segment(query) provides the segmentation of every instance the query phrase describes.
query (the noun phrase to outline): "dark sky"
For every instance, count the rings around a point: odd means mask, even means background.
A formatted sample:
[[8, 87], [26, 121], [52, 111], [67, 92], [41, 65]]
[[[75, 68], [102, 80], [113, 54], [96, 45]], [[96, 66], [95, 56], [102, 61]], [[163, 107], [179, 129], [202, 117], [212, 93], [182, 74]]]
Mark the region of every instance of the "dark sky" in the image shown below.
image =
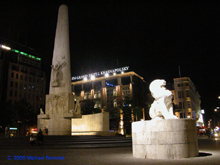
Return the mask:
[[[154, 2], [124, 1], [91, 1], [73, 0], [65, 3], [69, 9], [70, 41], [72, 68], [72, 76], [81, 75], [98, 71], [112, 69], [117, 67], [130, 66], [130, 69], [145, 78], [146, 82], [148, 83], [157, 78], [165, 79], [168, 84], [173, 82], [173, 78], [179, 77], [178, 65], [181, 67], [181, 77], [190, 77], [196, 86], [201, 96], [201, 107], [207, 112], [213, 111], [217, 104], [220, 93], [219, 85], [220, 51], [220, 5], [213, 3], [201, 3], [196, 4], [188, 3], [162, 3], [158, 1]], [[0, 9], [0, 37], [4, 37], [26, 45], [35, 49], [37, 53], [41, 54], [43, 60], [46, 73], [50, 73], [57, 17], [59, 5], [63, 4], [65, 1], [48, 1], [27, 2], [9, 1], [1, 2]]]

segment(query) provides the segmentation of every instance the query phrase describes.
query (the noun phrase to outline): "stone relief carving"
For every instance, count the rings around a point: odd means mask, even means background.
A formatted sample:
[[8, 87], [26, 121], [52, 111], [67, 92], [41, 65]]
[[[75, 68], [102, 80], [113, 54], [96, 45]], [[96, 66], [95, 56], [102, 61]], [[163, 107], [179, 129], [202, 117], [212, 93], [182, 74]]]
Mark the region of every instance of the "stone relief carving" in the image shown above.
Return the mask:
[[62, 110], [63, 113], [65, 109], [66, 104], [67, 106], [67, 100], [68, 102], [67, 97], [66, 95], [60, 95], [59, 99], [58, 100], [58, 105]]
[[64, 67], [66, 64], [66, 62], [63, 62], [61, 65], [59, 62], [55, 65], [51, 65], [53, 78], [52, 85], [54, 87], [60, 86], [59, 85], [59, 73], [62, 67]]
[[49, 112], [50, 114], [57, 113], [58, 113], [58, 106], [57, 108], [58, 102], [58, 98], [61, 96], [57, 95], [50, 95], [47, 102], [49, 102]]
[[155, 100], [154, 101], [151, 105], [151, 107], [149, 111], [149, 114], [152, 119], [176, 119], [178, 118], [174, 115], [173, 114], [172, 95], [172, 92], [168, 90], [165, 88], [166, 82], [165, 80], [157, 79], [153, 81], [152, 81], [149, 87], [151, 93]]
[[48, 108], [48, 112], [49, 114], [60, 113], [64, 113], [65, 111], [65, 110], [70, 113], [80, 114], [81, 112], [81, 108], [80, 104], [81, 98], [80, 96], [75, 96], [73, 97], [74, 99], [70, 101], [73, 101], [73, 109], [69, 110], [68, 109], [68, 98], [66, 94], [61, 94], [59, 95], [49, 95], [47, 100]]
[[74, 111], [72, 112], [77, 113], [81, 113], [81, 108], [80, 103], [81, 97], [79, 96], [75, 96], [74, 103]]

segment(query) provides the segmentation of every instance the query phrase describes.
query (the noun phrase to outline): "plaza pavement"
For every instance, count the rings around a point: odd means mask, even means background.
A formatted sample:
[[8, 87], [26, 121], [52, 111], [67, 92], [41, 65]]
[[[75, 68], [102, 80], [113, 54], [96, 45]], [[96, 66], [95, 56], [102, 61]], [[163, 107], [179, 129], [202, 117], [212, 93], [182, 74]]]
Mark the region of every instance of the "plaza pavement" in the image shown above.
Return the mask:
[[[106, 147], [86, 149], [82, 148], [76, 149], [72, 148], [68, 149], [63, 149], [55, 148], [57, 149], [49, 148], [39, 148], [35, 147], [31, 148], [27, 147], [14, 149], [12, 148], [0, 148], [0, 164], [45, 164], [50, 165], [50, 164], [54, 165], [59, 164], [63, 165], [67, 164], [80, 165], [86, 165], [111, 164], [118, 165], [116, 164], [123, 165], [136, 165], [134, 164], [143, 165], [141, 164], [148, 165], [171, 165], [177, 164], [180, 165], [184, 164], [187, 165], [193, 165], [197, 164], [206, 165], [220, 165], [220, 140], [213, 139], [209, 139], [206, 137], [199, 137], [198, 144], [199, 142], [199, 150], [200, 156], [198, 157], [187, 158], [175, 160], [161, 160], [145, 159], [133, 158], [132, 153], [132, 147], [130, 146], [125, 147], [121, 146], [117, 147], [110, 147], [104, 148]], [[25, 156], [26, 160], [8, 160], [8, 158], [12, 158], [15, 156]], [[65, 160], [45, 160], [46, 156], [53, 157], [61, 157]], [[44, 160], [27, 160], [28, 156], [39, 157], [44, 157]]]

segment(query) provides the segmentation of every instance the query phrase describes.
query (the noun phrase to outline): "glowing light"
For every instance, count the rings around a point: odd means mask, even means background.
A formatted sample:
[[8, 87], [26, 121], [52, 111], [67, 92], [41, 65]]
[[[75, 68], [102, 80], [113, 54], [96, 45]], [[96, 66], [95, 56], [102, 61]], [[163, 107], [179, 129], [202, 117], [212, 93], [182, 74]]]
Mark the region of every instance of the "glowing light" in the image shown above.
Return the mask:
[[15, 49], [13, 49], [11, 50], [17, 53], [20, 53], [20, 51]]
[[87, 77], [83, 77], [85, 78], [82, 80], [87, 81], [88, 80]]
[[122, 74], [124, 74], [123, 70], [121, 73]]
[[95, 76], [93, 74], [91, 77], [91, 80], [95, 80]]
[[97, 76], [98, 77], [106, 74], [106, 73], [110, 74], [113, 73], [113, 75], [116, 75], [116, 72], [120, 72], [120, 73], [128, 70], [129, 68], [129, 66], [125, 66], [127, 67], [118, 68], [110, 70], [109, 70], [98, 72], [93, 73], [79, 76], [76, 76], [72, 77], [72, 80], [79, 80], [84, 78], [85, 76], [88, 77], [91, 75]]
[[105, 77], [109, 77], [109, 74], [107, 73], [106, 72]]
[[3, 45], [1, 45], [2, 48], [7, 50], [11, 50], [11, 48], [7, 46]]
[[201, 114], [205, 114], [205, 111], [203, 110], [201, 110]]
[[28, 54], [24, 52], [20, 52], [20, 54], [25, 55], [27, 56]]
[[9, 130], [17, 130], [17, 128], [11, 127], [10, 126]]
[[41, 60], [41, 58], [33, 56], [34, 55], [29, 55], [26, 53], [15, 49], [11, 49], [11, 48], [5, 45], [1, 45], [0, 43], [0, 47], [4, 48], [2, 49], [10, 50], [16, 53], [20, 53], [21, 54], [32, 58], [37, 60]]
[[214, 136], [217, 137], [218, 137], [218, 133], [215, 133]]

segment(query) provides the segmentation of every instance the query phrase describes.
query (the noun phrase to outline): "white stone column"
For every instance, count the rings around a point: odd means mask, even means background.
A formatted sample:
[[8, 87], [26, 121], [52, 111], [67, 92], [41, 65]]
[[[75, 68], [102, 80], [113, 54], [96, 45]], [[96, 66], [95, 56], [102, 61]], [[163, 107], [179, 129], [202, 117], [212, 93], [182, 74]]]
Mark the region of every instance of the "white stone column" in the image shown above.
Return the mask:
[[50, 94], [71, 93], [71, 72], [70, 59], [69, 38], [69, 29], [68, 12], [68, 8], [66, 5], [62, 5], [59, 7], [57, 25], [55, 38], [53, 55], [51, 72], [51, 76], [49, 94]]

